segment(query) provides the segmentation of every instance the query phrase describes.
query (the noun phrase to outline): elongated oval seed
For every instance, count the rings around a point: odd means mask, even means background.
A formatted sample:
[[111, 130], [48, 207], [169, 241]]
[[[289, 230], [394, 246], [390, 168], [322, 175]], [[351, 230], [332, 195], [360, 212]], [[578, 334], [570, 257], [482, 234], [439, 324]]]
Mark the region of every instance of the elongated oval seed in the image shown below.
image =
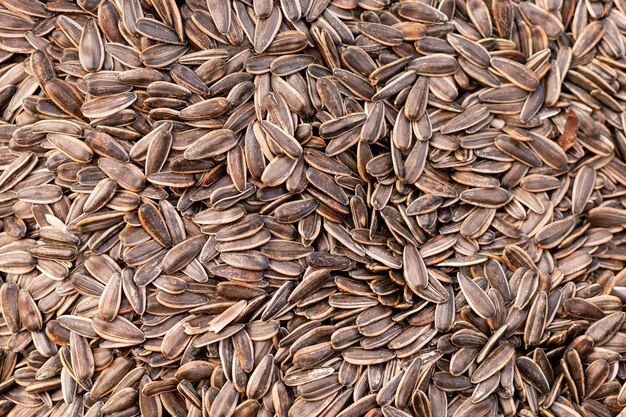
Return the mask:
[[533, 91], [537, 89], [539, 85], [539, 80], [533, 72], [525, 66], [515, 61], [503, 58], [495, 57], [491, 59], [491, 65], [504, 77], [517, 86], [527, 91]]
[[495, 306], [493, 304], [491, 300], [485, 292], [474, 282], [468, 277], [461, 273], [460, 272], [457, 276], [460, 287], [467, 301], [474, 312], [485, 319], [493, 318], [496, 314]]

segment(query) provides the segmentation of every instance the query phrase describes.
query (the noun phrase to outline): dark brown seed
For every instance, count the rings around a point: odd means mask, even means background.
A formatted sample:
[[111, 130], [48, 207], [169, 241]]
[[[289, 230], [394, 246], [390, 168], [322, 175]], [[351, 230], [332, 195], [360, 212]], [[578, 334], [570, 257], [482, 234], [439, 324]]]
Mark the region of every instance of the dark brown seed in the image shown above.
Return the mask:
[[210, 156], [214, 156], [225, 152], [232, 148], [237, 144], [237, 140], [233, 132], [229, 129], [218, 129], [207, 134], [200, 138], [185, 150], [185, 156], [187, 159], [194, 160], [201, 159]]
[[484, 318], [487, 319], [495, 317], [496, 313], [495, 307], [486, 293], [475, 283], [468, 277], [462, 274], [457, 275], [460, 287], [467, 301], [474, 312]]
[[165, 247], [169, 247], [172, 242], [167, 226], [163, 217], [158, 209], [152, 205], [148, 204], [145, 204], [138, 209], [138, 216], [142, 226], [146, 232], [152, 236], [158, 243]]
[[84, 26], [80, 40], [79, 51], [79, 57], [81, 64], [85, 71], [92, 72], [98, 71], [102, 67], [105, 57], [104, 44], [97, 26], [95, 20], [89, 18]]
[[508, 59], [495, 57], [491, 59], [491, 65], [504, 77], [518, 87], [527, 91], [533, 91], [537, 89], [539, 85], [539, 80], [533, 72], [525, 66], [514, 61]]
[[17, 333], [21, 327], [20, 314], [18, 296], [20, 291], [16, 284], [11, 282], [3, 284], [0, 288], [0, 300], [2, 303], [2, 315], [9, 330], [13, 333]]
[[45, 90], [49, 97], [60, 110], [81, 121], [84, 117], [81, 109], [84, 100], [80, 93], [71, 85], [65, 81], [58, 78], [54, 78], [45, 83]]

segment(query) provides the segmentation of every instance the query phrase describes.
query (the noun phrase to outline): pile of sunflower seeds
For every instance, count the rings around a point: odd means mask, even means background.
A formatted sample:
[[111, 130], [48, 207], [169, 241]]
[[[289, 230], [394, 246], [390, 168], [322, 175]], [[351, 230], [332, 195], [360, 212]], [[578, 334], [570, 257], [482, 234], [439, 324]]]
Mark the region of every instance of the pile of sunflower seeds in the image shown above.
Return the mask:
[[484, 416], [603, 417], [626, 415], [626, 312], [626, 0], [279, 0], [0, 0], [0, 416], [23, 417], [255, 417], [480, 417]]

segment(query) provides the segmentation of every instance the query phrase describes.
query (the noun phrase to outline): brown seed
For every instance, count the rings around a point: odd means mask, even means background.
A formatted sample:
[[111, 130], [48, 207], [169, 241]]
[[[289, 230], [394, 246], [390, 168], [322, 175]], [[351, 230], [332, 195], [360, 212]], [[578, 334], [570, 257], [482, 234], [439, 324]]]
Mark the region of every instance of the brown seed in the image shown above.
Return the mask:
[[237, 405], [237, 401], [238, 393], [235, 388], [231, 382], [227, 382], [224, 386], [219, 392], [212, 403], [211, 408], [209, 415], [211, 417], [225, 417], [231, 415], [234, 411]]
[[121, 278], [120, 274], [116, 273], [108, 280], [100, 297], [98, 308], [99, 317], [103, 320], [108, 321], [113, 321], [119, 312], [121, 303], [122, 289]]
[[158, 209], [152, 205], [149, 204], [145, 204], [139, 208], [138, 213], [139, 220], [142, 226], [147, 233], [160, 244], [165, 247], [169, 247], [172, 243], [170, 235], [167, 226], [163, 217]]
[[113, 179], [105, 178], [98, 183], [84, 204], [83, 209], [84, 213], [94, 213], [107, 204], [113, 197], [117, 189], [117, 182]]
[[61, 188], [54, 185], [39, 185], [41, 186], [36, 186], [24, 188], [17, 192], [17, 197], [19, 200], [33, 204], [51, 204], [60, 200], [63, 196], [63, 192]]
[[89, 18], [84, 25], [80, 39], [79, 50], [79, 57], [82, 67], [88, 72], [94, 72], [99, 70], [104, 63], [105, 56], [104, 49], [104, 44], [97, 26], [95, 20]]
[[70, 332], [70, 349], [72, 364], [72, 369], [74, 374], [78, 381], [87, 381], [92, 377], [95, 370], [94, 357], [91, 349], [85, 337], [81, 336], [74, 332]]
[[272, 43], [278, 32], [282, 19], [282, 14], [279, 8], [272, 8], [268, 15], [261, 19], [260, 19], [255, 28], [253, 42], [255, 51], [259, 53], [264, 52]]
[[594, 189], [596, 177], [596, 173], [594, 169], [590, 167], [582, 167], [575, 176], [572, 192], [572, 212], [575, 214], [581, 214], [588, 202]]
[[145, 339], [144, 333], [126, 319], [120, 316], [119, 316], [111, 322], [106, 322], [95, 316], [92, 323], [94, 329], [98, 335], [104, 339], [121, 345], [122, 346], [131, 346], [143, 342]]
[[21, 327], [19, 304], [18, 298], [20, 290], [15, 283], [9, 282], [4, 284], [0, 288], [0, 300], [2, 303], [2, 315], [9, 329], [13, 333], [17, 333]]
[[537, 89], [539, 85], [539, 81], [536, 75], [528, 68], [514, 61], [503, 58], [496, 57], [491, 59], [491, 65], [504, 77], [518, 87], [527, 91], [533, 91]]
[[417, 58], [408, 64], [406, 69], [415, 71], [418, 75], [427, 76], [441, 76], [452, 75], [458, 68], [458, 64], [454, 57], [443, 54], [433, 54], [428, 56]]
[[188, 46], [184, 45], [173, 45], [164, 43], [162, 44], [157, 44], [144, 49], [140, 54], [140, 59], [145, 66], [153, 68], [161, 68], [169, 65], [180, 59], [188, 50]]
[[547, 321], [548, 305], [548, 301], [546, 293], [542, 291], [543, 292], [538, 293], [533, 302], [529, 312], [524, 331], [524, 340], [527, 346], [536, 346], [540, 341], [543, 335]]
[[137, 98], [136, 94], [132, 92], [126, 92], [100, 98], [95, 98], [85, 102], [81, 107], [81, 111], [84, 116], [93, 119], [106, 117], [114, 114], [132, 105]]
[[445, 22], [448, 20], [446, 15], [435, 8], [426, 4], [422, 4], [406, 3], [408, 4], [403, 4], [398, 7], [398, 14], [403, 17], [409, 20], [427, 23], [440, 23]]
[[34, 332], [41, 330], [43, 323], [42, 315], [28, 290], [20, 289], [19, 291], [17, 303], [20, 321], [23, 326], [28, 330]]
[[510, 195], [509, 192], [502, 188], [477, 188], [464, 191], [460, 194], [461, 200], [480, 207], [493, 208], [503, 207], [510, 199]]
[[458, 274], [457, 276], [461, 290], [465, 296], [467, 301], [474, 312], [482, 317], [486, 319], [493, 318], [496, 314], [495, 308], [492, 302], [486, 293], [475, 283], [468, 277], [462, 274]]
[[259, 399], [268, 391], [271, 385], [273, 371], [275, 370], [273, 365], [274, 359], [273, 355], [269, 354], [260, 360], [256, 367], [256, 369], [251, 373], [246, 390], [247, 397], [254, 399]]
[[505, 342], [501, 344], [492, 351], [485, 360], [478, 368], [472, 376], [471, 379], [473, 383], [478, 383], [483, 381], [492, 376], [496, 372], [504, 368], [509, 360], [511, 360], [514, 354], [514, 350], [511, 345]]
[[200, 138], [185, 150], [185, 156], [187, 159], [194, 160], [216, 155], [226, 152], [237, 144], [237, 138], [230, 129], [217, 129]]
[[405, 281], [410, 289], [419, 288], [425, 288], [428, 284], [428, 274], [422, 258], [417, 248], [411, 244], [404, 247], [403, 256], [403, 260], [404, 268], [403, 272]]
[[157, 20], [148, 18], [139, 18], [135, 24], [136, 31], [140, 34], [157, 41], [177, 44], [179, 40], [177, 33], [169, 26]]
[[193, 120], [216, 117], [221, 115], [228, 109], [228, 101], [223, 98], [212, 98], [199, 102], [187, 107], [180, 112], [180, 117], [187, 120]]
[[572, 54], [574, 58], [580, 58], [598, 43], [604, 34], [605, 32], [604, 26], [599, 22], [591, 22], [582, 30], [572, 48]]

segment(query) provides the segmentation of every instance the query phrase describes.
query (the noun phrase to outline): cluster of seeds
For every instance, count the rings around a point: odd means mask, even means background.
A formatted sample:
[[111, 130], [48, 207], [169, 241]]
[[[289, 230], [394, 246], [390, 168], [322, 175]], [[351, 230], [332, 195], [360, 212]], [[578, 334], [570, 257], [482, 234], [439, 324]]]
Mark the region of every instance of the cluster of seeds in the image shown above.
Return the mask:
[[21, 417], [514, 417], [606, 417], [626, 415], [626, 311], [626, 2], [622, 0], [225, 0], [0, 0], [0, 416]]

